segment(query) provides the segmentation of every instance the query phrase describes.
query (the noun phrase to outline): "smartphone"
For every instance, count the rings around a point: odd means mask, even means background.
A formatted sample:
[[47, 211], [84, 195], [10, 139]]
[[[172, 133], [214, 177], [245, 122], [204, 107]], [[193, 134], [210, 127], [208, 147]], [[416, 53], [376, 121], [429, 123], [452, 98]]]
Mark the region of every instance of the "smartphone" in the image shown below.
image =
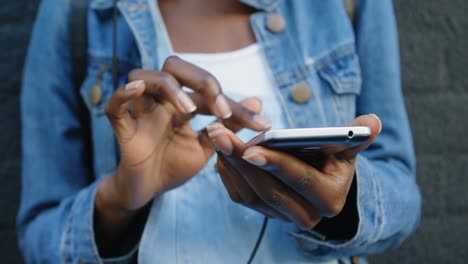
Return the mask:
[[317, 158], [336, 153], [351, 148], [364, 142], [370, 138], [371, 132], [369, 128], [364, 126], [355, 126], [353, 127], [332, 127], [312, 128], [290, 129], [271, 130], [263, 132], [252, 139], [246, 144], [250, 146], [258, 145], [288, 153], [304, 160], [305, 159], [309, 160], [314, 156]]

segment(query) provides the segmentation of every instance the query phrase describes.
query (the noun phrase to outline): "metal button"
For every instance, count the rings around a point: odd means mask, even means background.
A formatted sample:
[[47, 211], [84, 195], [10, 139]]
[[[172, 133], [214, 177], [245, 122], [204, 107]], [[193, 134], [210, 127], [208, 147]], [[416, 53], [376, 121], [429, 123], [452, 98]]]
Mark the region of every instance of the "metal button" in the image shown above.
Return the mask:
[[274, 13], [268, 15], [266, 23], [267, 28], [272, 32], [277, 33], [282, 32], [285, 28], [286, 24], [284, 18], [280, 15], [276, 13]]
[[89, 97], [91, 104], [95, 106], [99, 104], [101, 102], [102, 98], [102, 89], [101, 85], [102, 77], [104, 73], [107, 69], [107, 67], [106, 65], [102, 65], [100, 68], [98, 73], [97, 76], [95, 84], [91, 88], [89, 93]]
[[312, 94], [311, 90], [307, 83], [303, 82], [300, 82], [293, 87], [291, 91], [291, 95], [293, 99], [296, 103], [303, 104], [307, 102], [310, 98]]
[[95, 106], [99, 104], [101, 102], [102, 96], [102, 91], [101, 87], [100, 82], [96, 82], [98, 83], [94, 84], [89, 93], [89, 97], [91, 104], [95, 105]]

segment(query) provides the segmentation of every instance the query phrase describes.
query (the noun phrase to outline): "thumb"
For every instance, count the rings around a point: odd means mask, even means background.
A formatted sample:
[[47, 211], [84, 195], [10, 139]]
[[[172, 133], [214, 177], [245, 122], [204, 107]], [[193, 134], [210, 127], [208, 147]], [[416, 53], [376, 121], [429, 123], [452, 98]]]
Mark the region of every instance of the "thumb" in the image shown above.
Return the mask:
[[356, 118], [348, 124], [351, 126], [364, 126], [369, 128], [371, 132], [369, 139], [362, 143], [349, 149], [345, 150], [337, 155], [339, 158], [348, 159], [353, 158], [357, 156], [359, 152], [369, 147], [375, 140], [380, 133], [382, 129], [382, 123], [380, 119], [377, 115], [373, 114], [369, 114], [367, 115], [363, 115]]

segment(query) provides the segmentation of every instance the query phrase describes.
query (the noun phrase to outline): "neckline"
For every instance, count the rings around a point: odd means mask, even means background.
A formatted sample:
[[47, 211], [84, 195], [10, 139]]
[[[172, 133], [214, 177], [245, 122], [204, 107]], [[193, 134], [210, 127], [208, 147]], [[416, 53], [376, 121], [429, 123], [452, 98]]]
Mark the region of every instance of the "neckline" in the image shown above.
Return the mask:
[[218, 62], [222, 61], [233, 60], [252, 55], [258, 52], [262, 48], [258, 43], [254, 43], [245, 47], [235, 50], [225, 52], [207, 53], [184, 53], [174, 52], [173, 54], [187, 60], [195, 62]]

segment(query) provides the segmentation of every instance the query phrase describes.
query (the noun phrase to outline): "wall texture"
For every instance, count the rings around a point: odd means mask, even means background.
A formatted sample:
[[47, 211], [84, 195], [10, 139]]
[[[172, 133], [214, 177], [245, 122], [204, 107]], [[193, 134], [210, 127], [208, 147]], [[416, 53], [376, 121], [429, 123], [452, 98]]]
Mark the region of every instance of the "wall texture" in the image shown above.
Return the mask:
[[0, 252], [0, 258], [2, 263], [21, 263], [21, 259], [17, 248], [15, 226], [15, 218], [19, 200], [20, 182], [20, 133], [18, 101], [20, 86], [21, 71], [32, 24], [34, 19], [39, 0], [0, 0], [0, 78], [1, 82], [0, 87], [0, 126], [1, 130], [0, 143]]
[[[371, 262], [379, 263], [465, 263], [468, 258], [468, 199], [466, 192], [468, 188], [468, 141], [463, 139], [468, 126], [466, 117], [468, 110], [468, 35], [466, 30], [468, 26], [468, 1], [464, 0], [437, 1], [433, 0], [416, 0], [410, 1], [394, 0], [400, 31], [400, 39], [402, 60], [403, 86], [414, 135], [418, 162], [418, 178], [423, 194], [423, 218], [420, 226], [414, 235], [399, 248], [385, 254], [372, 257]], [[20, 162], [20, 149], [18, 102], [21, 71], [30, 30], [39, 0], [1, 0], [0, 17], [0, 78], [2, 82], [0, 86], [0, 126], [2, 133], [0, 140], [0, 213], [0, 255], [3, 263], [21, 263], [17, 248], [14, 221], [18, 203]]]
[[467, 31], [468, 25], [468, 2], [464, 0], [437, 1], [431, 0], [414, 0], [410, 1], [398, 0], [394, 1], [400, 32], [400, 42], [404, 92], [411, 121], [417, 156], [417, 178], [423, 193], [423, 216], [420, 226], [412, 237], [400, 248], [372, 259], [377, 263], [465, 263], [468, 258], [468, 172], [468, 140], [464, 139], [468, 125], [467, 119], [468, 109], [468, 39]]

